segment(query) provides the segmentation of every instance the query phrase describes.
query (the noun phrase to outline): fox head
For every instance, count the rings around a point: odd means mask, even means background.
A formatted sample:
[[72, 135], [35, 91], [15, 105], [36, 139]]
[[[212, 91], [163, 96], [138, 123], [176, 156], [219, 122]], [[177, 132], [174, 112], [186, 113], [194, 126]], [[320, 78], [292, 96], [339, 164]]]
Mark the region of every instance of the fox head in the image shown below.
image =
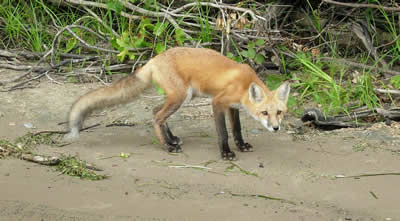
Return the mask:
[[290, 86], [288, 82], [283, 83], [280, 87], [273, 91], [269, 91], [266, 87], [262, 87], [257, 84], [253, 82], [250, 86], [248, 90], [249, 101], [246, 106], [248, 111], [253, 118], [260, 122], [266, 128], [272, 132], [277, 132], [280, 128], [280, 124], [287, 109], [287, 103], [289, 95], [290, 90]]

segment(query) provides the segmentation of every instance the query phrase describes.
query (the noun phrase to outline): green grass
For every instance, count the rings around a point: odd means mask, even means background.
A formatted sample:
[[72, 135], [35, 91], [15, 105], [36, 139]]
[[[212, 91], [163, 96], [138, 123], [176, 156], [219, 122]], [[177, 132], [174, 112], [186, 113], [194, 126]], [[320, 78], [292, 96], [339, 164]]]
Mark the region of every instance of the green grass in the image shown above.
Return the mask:
[[309, 54], [303, 53], [298, 53], [296, 59], [296, 64], [302, 71], [297, 78], [298, 83], [293, 85], [301, 95], [298, 98], [298, 102], [301, 103], [313, 102], [321, 106], [324, 113], [329, 114], [347, 113], [353, 108], [346, 105], [355, 102], [359, 104], [354, 107], [366, 105], [371, 108], [377, 107], [380, 105], [379, 100], [373, 89], [373, 82], [376, 80], [370, 72], [360, 72], [357, 81], [352, 83], [352, 77], [347, 73], [346, 75], [346, 69], [338, 64], [321, 62], [317, 58], [314, 62]]
[[200, 39], [202, 43], [207, 42], [212, 42], [212, 38], [214, 31], [210, 26], [209, 22], [210, 20], [209, 16], [210, 10], [209, 6], [208, 8], [207, 6], [205, 10], [201, 9], [203, 8], [199, 5], [201, 4], [198, 4], [198, 23], [200, 24], [200, 28], [199, 41]]

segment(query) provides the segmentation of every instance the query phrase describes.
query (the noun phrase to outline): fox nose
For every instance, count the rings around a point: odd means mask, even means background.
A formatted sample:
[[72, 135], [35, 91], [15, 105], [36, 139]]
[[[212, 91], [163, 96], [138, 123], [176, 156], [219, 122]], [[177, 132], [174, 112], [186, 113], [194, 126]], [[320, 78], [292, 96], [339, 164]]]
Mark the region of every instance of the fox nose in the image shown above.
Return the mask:
[[279, 127], [273, 127], [273, 129], [275, 132], [279, 130]]

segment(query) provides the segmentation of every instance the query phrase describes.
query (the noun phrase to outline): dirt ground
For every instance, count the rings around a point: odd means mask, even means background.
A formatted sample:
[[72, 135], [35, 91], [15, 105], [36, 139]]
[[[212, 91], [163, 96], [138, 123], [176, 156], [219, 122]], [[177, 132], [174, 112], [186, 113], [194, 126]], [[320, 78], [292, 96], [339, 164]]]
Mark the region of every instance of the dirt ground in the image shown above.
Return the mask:
[[[195, 99], [189, 105], [199, 105], [195, 107], [185, 106], [169, 120], [170, 129], [184, 141], [182, 154], [168, 154], [165, 149], [156, 143], [151, 123], [151, 109], [163, 101], [163, 97], [157, 94], [155, 90], [150, 90], [135, 102], [96, 113], [86, 121], [86, 125], [102, 123], [99, 127], [83, 132], [79, 141], [63, 147], [37, 146], [35, 152], [50, 155], [71, 154], [96, 165], [112, 177], [101, 181], [90, 181], [59, 174], [52, 168], [12, 158], [0, 159], [0, 220], [189, 220], [342, 220], [400, 220], [400, 176], [392, 175], [355, 178], [334, 178], [338, 175], [349, 176], [370, 173], [400, 172], [400, 131], [398, 122], [389, 126], [377, 124], [368, 129], [346, 129], [324, 132], [309, 129], [302, 135], [297, 134], [291, 125], [297, 120], [289, 115], [281, 132], [271, 133], [241, 111], [244, 139], [254, 146], [254, 152], [240, 153], [231, 141], [231, 146], [239, 159], [233, 163], [256, 175], [248, 174], [220, 158], [210, 105], [200, 105], [209, 101], [205, 99]], [[63, 130], [66, 126], [57, 124], [65, 121], [68, 110], [73, 101], [86, 92], [102, 85], [98, 83], [84, 84], [57, 84], [47, 80], [40, 83], [37, 88], [21, 90], [0, 94], [0, 138], [11, 140], [28, 132], [47, 130]], [[108, 123], [117, 120], [134, 123], [135, 127], [104, 127]], [[204, 166], [208, 162], [207, 169], [173, 167], [179, 165], [191, 165]], [[131, 153], [127, 160], [117, 156], [121, 153]], [[34, 128], [25, 128], [26, 123], [32, 124]], [[264, 196], [279, 198], [284, 200], [268, 199]]]

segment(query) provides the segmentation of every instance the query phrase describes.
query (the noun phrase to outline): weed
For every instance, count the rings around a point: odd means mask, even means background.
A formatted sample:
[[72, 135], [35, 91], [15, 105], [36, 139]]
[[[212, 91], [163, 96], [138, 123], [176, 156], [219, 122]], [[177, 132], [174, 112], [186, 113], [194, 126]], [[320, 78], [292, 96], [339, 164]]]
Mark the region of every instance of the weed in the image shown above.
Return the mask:
[[397, 76], [393, 76], [390, 81], [391, 84], [396, 88], [400, 88], [400, 75], [395, 75]]
[[362, 152], [366, 150], [368, 146], [368, 144], [366, 143], [361, 143], [363, 142], [355, 144], [354, 144], [352, 149], [353, 149], [354, 152]]
[[62, 136], [59, 134], [48, 132], [50, 133], [30, 133], [30, 132], [18, 138], [14, 141], [16, 142], [18, 146], [21, 146], [25, 148], [31, 148], [37, 145], [45, 144], [48, 145], [53, 145], [57, 146], [58, 145], [63, 145], [60, 141]]
[[0, 159], [3, 158], [25, 152], [25, 149], [21, 148], [5, 139], [0, 139]]
[[232, 162], [229, 162], [231, 165], [226, 168], [225, 171], [231, 171], [235, 168], [239, 169], [240, 172], [246, 175], [255, 176], [255, 177], [259, 177], [257, 173], [248, 171], [249, 170], [246, 170], [239, 166], [239, 165]]
[[241, 50], [234, 44], [233, 44], [235, 48], [238, 55], [236, 55], [230, 52], [227, 53], [227, 57], [232, 59], [239, 63], [242, 63], [248, 61], [253, 61], [258, 64], [261, 64], [265, 62], [265, 58], [261, 53], [257, 53], [257, 49], [256, 46], [259, 47], [263, 45], [264, 45], [264, 40], [260, 39], [259, 38], [256, 42], [252, 41], [248, 42], [247, 49], [248, 50]]
[[210, 10], [209, 7], [206, 7], [205, 12], [202, 8], [200, 4], [198, 4], [198, 15], [199, 13], [198, 20], [199, 25], [200, 23], [200, 27], [199, 40], [202, 42], [212, 42], [212, 35], [214, 31], [211, 27], [209, 23], [210, 20], [209, 17]]
[[70, 156], [62, 155], [60, 159], [60, 163], [56, 166], [56, 170], [61, 172], [62, 174], [66, 174], [66, 175], [78, 177], [82, 179], [93, 180], [102, 180], [107, 178], [108, 176], [104, 175], [100, 175], [89, 169], [88, 165], [85, 161], [80, 159], [76, 156]]

